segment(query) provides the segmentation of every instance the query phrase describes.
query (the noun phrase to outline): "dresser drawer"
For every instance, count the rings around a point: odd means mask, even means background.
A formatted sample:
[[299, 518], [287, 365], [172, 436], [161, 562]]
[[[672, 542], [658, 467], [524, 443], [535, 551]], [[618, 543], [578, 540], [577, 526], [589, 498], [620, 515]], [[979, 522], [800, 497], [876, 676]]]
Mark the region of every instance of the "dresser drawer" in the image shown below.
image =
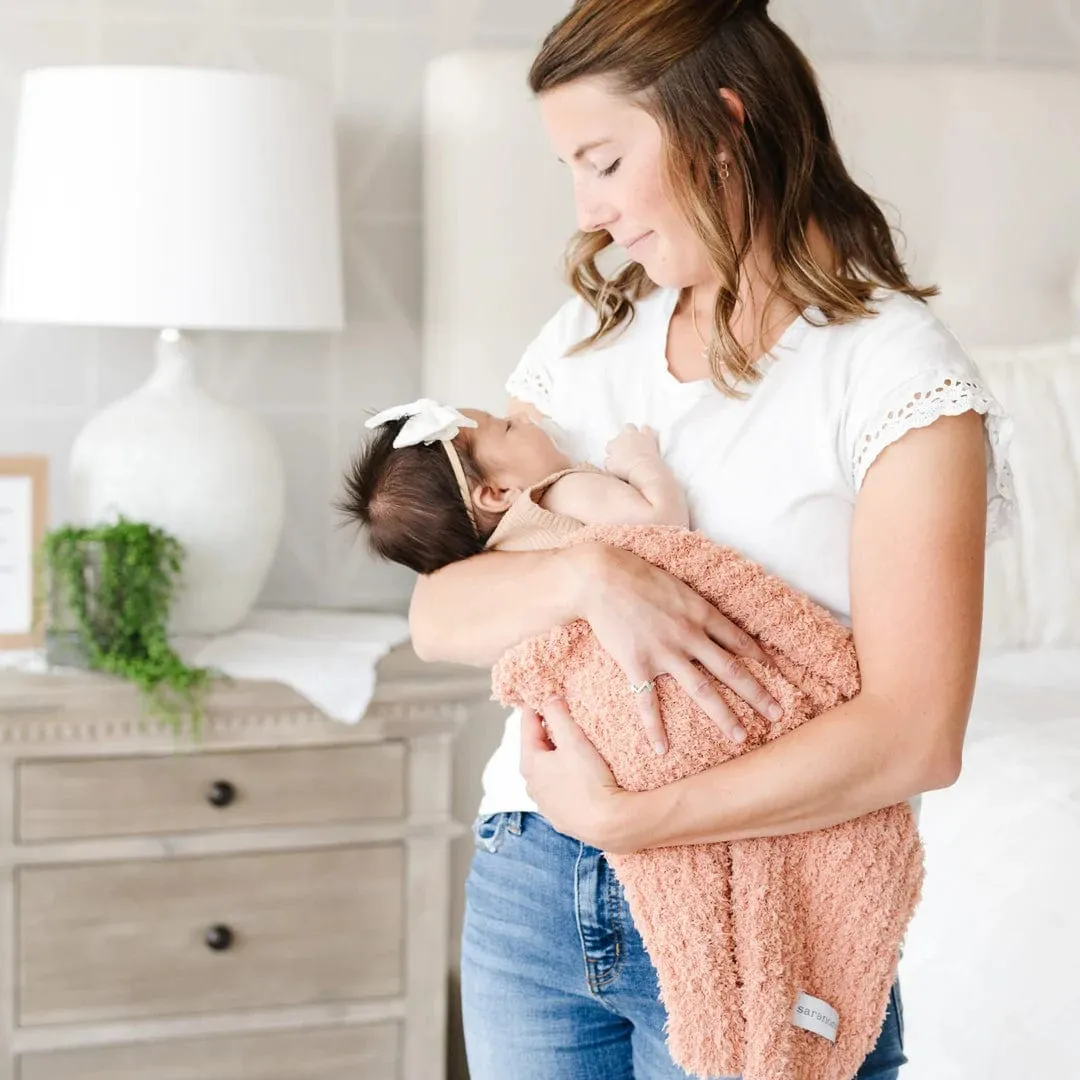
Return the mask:
[[16, 877], [18, 1022], [23, 1026], [82, 1022], [364, 999], [399, 994], [403, 979], [404, 850], [398, 845], [370, 845], [313, 851], [19, 869]]
[[20, 1057], [19, 1080], [215, 1080], [399, 1080], [400, 1032], [398, 1024], [386, 1023], [362, 1027], [329, 1028], [192, 1039], [163, 1040], [109, 1047], [29, 1054]]
[[405, 805], [405, 749], [403, 743], [391, 742], [375, 745], [222, 753], [194, 753], [114, 759], [24, 761], [18, 766], [17, 837], [24, 842], [266, 826], [311, 825], [332, 822], [402, 817]]

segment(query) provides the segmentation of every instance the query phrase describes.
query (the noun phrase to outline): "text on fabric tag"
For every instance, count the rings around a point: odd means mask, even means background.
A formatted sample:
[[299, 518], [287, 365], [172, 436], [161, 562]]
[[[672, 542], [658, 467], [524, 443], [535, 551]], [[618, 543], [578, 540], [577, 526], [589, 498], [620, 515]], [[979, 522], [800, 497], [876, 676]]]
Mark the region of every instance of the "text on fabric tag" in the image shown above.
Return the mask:
[[825, 1001], [800, 992], [793, 1008], [792, 1021], [793, 1025], [821, 1036], [835, 1043], [839, 1020], [838, 1013]]

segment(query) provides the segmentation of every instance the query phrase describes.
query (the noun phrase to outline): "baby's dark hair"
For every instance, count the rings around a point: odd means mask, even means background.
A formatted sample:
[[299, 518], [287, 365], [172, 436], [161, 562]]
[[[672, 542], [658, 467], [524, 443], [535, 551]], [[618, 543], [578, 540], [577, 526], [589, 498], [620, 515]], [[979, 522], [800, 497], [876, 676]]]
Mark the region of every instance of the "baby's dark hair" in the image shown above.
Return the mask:
[[[479, 531], [472, 523], [445, 447], [438, 442], [393, 448], [393, 441], [408, 418], [381, 425], [350, 462], [344, 480], [344, 495], [336, 507], [347, 519], [365, 529], [370, 550], [379, 557], [404, 565], [423, 575], [481, 552], [497, 521], [477, 511]], [[484, 480], [464, 434], [453, 442], [469, 486]]]

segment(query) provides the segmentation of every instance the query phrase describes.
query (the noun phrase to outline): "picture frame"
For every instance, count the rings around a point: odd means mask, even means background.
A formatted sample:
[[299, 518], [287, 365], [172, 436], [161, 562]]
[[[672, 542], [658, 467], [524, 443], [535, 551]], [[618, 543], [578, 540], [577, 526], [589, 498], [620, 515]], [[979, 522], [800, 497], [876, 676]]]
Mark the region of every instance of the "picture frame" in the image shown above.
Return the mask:
[[49, 458], [38, 455], [0, 456], [0, 650], [34, 648], [43, 645], [44, 632], [37, 615], [39, 579], [37, 559], [47, 528], [48, 502]]

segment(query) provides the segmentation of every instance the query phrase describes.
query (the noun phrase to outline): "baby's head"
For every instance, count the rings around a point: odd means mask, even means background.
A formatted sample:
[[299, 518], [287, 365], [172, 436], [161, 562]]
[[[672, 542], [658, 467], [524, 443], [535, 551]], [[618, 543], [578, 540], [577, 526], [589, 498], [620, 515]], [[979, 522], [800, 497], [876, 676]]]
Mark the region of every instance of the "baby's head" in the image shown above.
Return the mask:
[[485, 543], [510, 505], [522, 491], [572, 464], [542, 428], [525, 416], [497, 417], [479, 410], [446, 410], [432, 402], [422, 401], [375, 416], [367, 425], [377, 430], [351, 462], [345, 478], [345, 494], [338, 507], [346, 517], [367, 529], [369, 545], [375, 554], [424, 574], [483, 551]]

